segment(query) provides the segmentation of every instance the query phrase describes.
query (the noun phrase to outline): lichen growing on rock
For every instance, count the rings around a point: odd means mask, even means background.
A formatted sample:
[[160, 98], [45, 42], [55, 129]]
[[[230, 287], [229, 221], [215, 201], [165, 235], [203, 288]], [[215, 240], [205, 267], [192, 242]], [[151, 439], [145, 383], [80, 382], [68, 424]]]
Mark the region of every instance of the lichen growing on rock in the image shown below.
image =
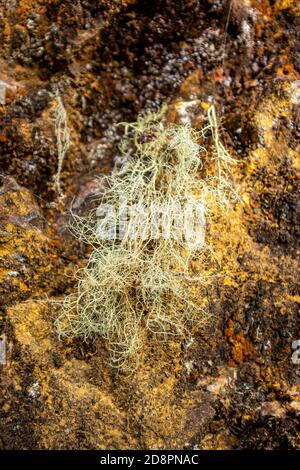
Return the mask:
[[[299, 195], [300, 113], [298, 88], [300, 77], [299, 0], [236, 0], [233, 4], [225, 33], [229, 1], [223, 0], [142, 1], [94, 0], [9, 0], [0, 4], [1, 99], [0, 114], [0, 299], [0, 337], [5, 343], [5, 359], [0, 366], [0, 449], [299, 449], [300, 368], [295, 360], [295, 345], [299, 339]], [[124, 131], [116, 122], [134, 122], [139, 114], [157, 111], [163, 103], [168, 103], [167, 123], [188, 124], [200, 130], [207, 110], [214, 102], [222, 125], [222, 140], [238, 163], [232, 167], [232, 178], [243, 202], [228, 208], [228, 214], [217, 213], [209, 227], [214, 244], [214, 282], [196, 292], [198, 306], [212, 313], [205, 329], [194, 329], [193, 338], [179, 339], [169, 334], [167, 342], [155, 341], [153, 335], [145, 338], [139, 367], [129, 377], [108, 366], [107, 342], [98, 337], [88, 343], [74, 337], [59, 341], [53, 324], [58, 312], [53, 302], [76, 291], [76, 270], [85, 266], [93, 248], [73, 237], [69, 230], [71, 206], [76, 216], [85, 214], [105, 185], [105, 176], [123, 159], [118, 147]], [[67, 112], [73, 141], [60, 173], [64, 198], [58, 198], [53, 184], [58, 165], [53, 93], [58, 89]], [[197, 259], [191, 259], [192, 274], [199, 274]], [[202, 154], [205, 165], [214, 161]]]
[[[136, 123], [125, 125], [127, 135], [132, 130], [132, 139], [123, 140], [123, 153], [131, 146], [132, 153], [121, 169], [117, 169], [106, 180], [107, 186], [100, 200], [98, 209], [89, 219], [77, 217], [74, 230], [79, 238], [93, 245], [93, 250], [86, 267], [79, 273], [77, 292], [66, 297], [62, 303], [62, 313], [56, 322], [60, 337], [78, 336], [88, 341], [98, 335], [106, 340], [111, 354], [110, 364], [123, 370], [130, 370], [136, 366], [139, 354], [143, 348], [144, 337], [147, 331], [165, 341], [172, 334], [182, 339], [192, 335], [193, 330], [206, 323], [209, 312], [203, 309], [199, 300], [200, 290], [212, 283], [218, 272], [211, 227], [218, 212], [226, 212], [235, 195], [227, 170], [233, 161], [220, 140], [215, 110], [212, 106], [208, 111], [206, 124], [199, 132], [186, 125], [170, 125], [162, 123], [162, 113], [138, 118]], [[109, 206], [109, 212], [100, 215], [98, 210]], [[101, 239], [110, 221], [109, 233]], [[212, 138], [209, 150], [207, 133]], [[113, 220], [119, 210], [119, 220]], [[198, 267], [193, 271], [193, 259]]]

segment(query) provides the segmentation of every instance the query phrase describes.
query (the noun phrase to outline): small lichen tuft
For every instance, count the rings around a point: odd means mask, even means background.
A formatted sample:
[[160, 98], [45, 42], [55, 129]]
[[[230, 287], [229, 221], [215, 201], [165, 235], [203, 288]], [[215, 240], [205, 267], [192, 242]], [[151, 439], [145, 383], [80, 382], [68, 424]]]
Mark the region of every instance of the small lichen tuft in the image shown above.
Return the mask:
[[63, 163], [67, 152], [70, 146], [70, 132], [68, 126], [67, 119], [67, 113], [63, 103], [60, 95], [58, 90], [55, 95], [55, 101], [56, 103], [54, 120], [55, 118], [55, 133], [57, 141], [58, 163], [57, 172], [54, 179], [55, 187], [59, 194], [61, 191], [60, 181]]

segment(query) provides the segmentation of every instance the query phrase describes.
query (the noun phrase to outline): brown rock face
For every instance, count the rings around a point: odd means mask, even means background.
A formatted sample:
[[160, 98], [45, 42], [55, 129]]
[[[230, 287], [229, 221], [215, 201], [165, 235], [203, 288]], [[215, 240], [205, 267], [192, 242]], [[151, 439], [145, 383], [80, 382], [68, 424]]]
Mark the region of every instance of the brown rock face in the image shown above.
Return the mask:
[[[0, 8], [0, 299], [0, 448], [6, 449], [297, 449], [300, 444], [297, 431], [300, 395], [296, 342], [300, 338], [299, 320], [299, 186], [300, 120], [299, 1], [270, 1], [233, 2], [224, 57], [224, 30], [228, 5], [226, 1], [109, 1], [7, 0]], [[74, 289], [77, 269], [85, 264], [89, 249], [77, 242], [68, 230], [71, 205], [77, 214], [93, 204], [96, 194], [103, 189], [100, 176], [110, 171], [114, 162], [120, 163], [118, 145], [123, 131], [118, 122], [135, 119], [139, 112], [152, 111], [167, 101], [169, 121], [187, 123], [200, 128], [211, 101], [216, 103], [223, 127], [223, 139], [237, 162], [232, 175], [242, 203], [233, 208], [228, 223], [221, 224], [216, 253], [220, 262], [220, 279], [207, 300], [213, 319], [205, 331], [196, 332], [192, 341], [170, 341], [166, 344], [148, 341], [138, 370], [128, 377], [107, 366], [107, 347], [100, 339], [86, 345], [77, 340], [60, 341], [53, 326], [58, 313], [57, 300]], [[58, 90], [67, 112], [71, 143], [63, 164], [61, 179], [63, 197], [55, 192], [54, 182], [58, 161], [54, 126], [55, 94]]]

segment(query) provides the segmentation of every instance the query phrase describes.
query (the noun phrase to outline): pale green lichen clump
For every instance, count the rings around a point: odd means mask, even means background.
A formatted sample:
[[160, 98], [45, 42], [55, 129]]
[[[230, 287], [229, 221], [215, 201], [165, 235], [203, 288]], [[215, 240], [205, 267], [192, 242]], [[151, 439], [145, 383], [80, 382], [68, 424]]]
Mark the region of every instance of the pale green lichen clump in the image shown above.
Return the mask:
[[[134, 207], [128, 222], [128, 214], [115, 225], [115, 230], [110, 239], [101, 239], [100, 235], [104, 230], [108, 220], [99, 210], [90, 214], [88, 218], [75, 217], [73, 228], [76, 236], [94, 246], [86, 267], [79, 271], [77, 290], [62, 301], [62, 310], [56, 324], [60, 337], [79, 336], [86, 341], [99, 336], [105, 340], [110, 353], [110, 364], [124, 370], [131, 370], [136, 367], [147, 336], [166, 341], [170, 335], [182, 339], [208, 320], [209, 314], [199, 298], [201, 287], [213, 282], [216, 271], [212, 246], [209, 242], [210, 227], [215, 211], [224, 212], [235, 195], [228, 177], [228, 169], [233, 161], [220, 141], [215, 111], [213, 106], [208, 112], [205, 126], [199, 131], [185, 125], [168, 125], [164, 122], [163, 113], [141, 117], [134, 124], [125, 124], [126, 137], [121, 148], [126, 160], [121, 169], [116, 169], [106, 180], [106, 189], [99, 199], [99, 208], [110, 207], [122, 214], [122, 210]], [[183, 229], [183, 220], [178, 213], [185, 203], [198, 204], [201, 210], [198, 214], [196, 244], [190, 243]], [[163, 207], [161, 219], [153, 219], [153, 211], [145, 210], [154, 206]], [[165, 236], [158, 236], [162, 228]]]

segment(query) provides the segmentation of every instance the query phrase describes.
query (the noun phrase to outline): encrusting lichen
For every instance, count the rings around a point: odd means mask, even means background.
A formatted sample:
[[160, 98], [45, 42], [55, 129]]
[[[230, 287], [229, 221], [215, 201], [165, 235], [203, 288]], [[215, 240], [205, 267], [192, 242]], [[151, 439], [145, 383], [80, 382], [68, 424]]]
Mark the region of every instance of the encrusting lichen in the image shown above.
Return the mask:
[[[214, 283], [219, 271], [219, 263], [213, 249], [212, 236], [215, 220], [225, 215], [236, 195], [228, 175], [230, 165], [234, 162], [220, 141], [215, 109], [211, 107], [208, 112], [205, 126], [199, 131], [185, 125], [167, 125], [164, 121], [164, 113], [138, 118], [137, 122], [125, 125], [125, 137], [121, 149], [127, 159], [122, 168], [114, 170], [106, 180], [106, 189], [99, 199], [99, 207], [86, 218], [75, 216], [72, 228], [77, 237], [92, 245], [93, 249], [86, 266], [79, 271], [77, 291], [63, 299], [61, 303], [61, 313], [56, 321], [59, 337], [78, 336], [87, 341], [99, 335], [105, 340], [110, 353], [110, 362], [112, 366], [129, 371], [137, 367], [146, 336], [166, 341], [170, 335], [182, 340], [209, 320], [209, 312], [202, 304], [203, 288]], [[182, 210], [186, 206], [199, 209], [194, 212], [196, 230], [191, 232], [197, 241], [189, 239], [190, 232], [185, 230], [186, 226]], [[109, 222], [113, 220], [118, 209], [121, 216], [112, 226], [114, 232], [101, 238]], [[159, 218], [153, 218], [153, 207], [160, 207]], [[103, 216], [103, 208], [110, 208], [109, 215]]]

